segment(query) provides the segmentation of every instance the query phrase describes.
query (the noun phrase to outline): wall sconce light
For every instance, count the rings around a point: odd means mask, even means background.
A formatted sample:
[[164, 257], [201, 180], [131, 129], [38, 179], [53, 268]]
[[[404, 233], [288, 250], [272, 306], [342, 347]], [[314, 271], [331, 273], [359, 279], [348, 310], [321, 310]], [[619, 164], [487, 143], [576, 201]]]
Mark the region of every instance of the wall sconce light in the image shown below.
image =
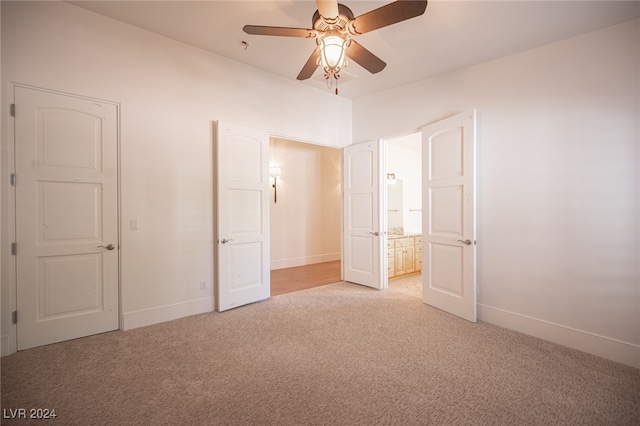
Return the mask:
[[282, 175], [281, 174], [281, 169], [280, 167], [276, 165], [272, 165], [269, 170], [270, 176], [273, 177], [274, 181], [272, 185], [274, 189], [274, 203], [277, 203], [277, 178]]
[[387, 173], [387, 183], [390, 184], [395, 184], [396, 182], [396, 178], [394, 173]]

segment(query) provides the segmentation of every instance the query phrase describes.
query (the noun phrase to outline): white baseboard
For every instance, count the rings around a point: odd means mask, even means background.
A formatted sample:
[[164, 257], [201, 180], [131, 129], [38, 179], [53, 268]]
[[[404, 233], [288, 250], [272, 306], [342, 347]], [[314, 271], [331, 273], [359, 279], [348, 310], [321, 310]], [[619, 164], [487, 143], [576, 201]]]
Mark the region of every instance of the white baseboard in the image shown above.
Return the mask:
[[207, 297], [190, 301], [126, 313], [122, 314], [122, 330], [128, 330], [136, 328], [173, 320], [189, 316], [210, 312], [214, 310], [214, 297]]
[[286, 259], [278, 260], [272, 260], [270, 266], [271, 270], [274, 270], [292, 267], [301, 266], [332, 261], [339, 260], [341, 259], [341, 253], [339, 252], [337, 253], [332, 253], [317, 255]]
[[575, 349], [640, 369], [640, 346], [561, 325], [484, 305], [478, 304], [478, 316], [480, 320], [502, 327], [527, 334], [538, 338]]
[[4, 357], [13, 353], [11, 346], [9, 340], [10, 335], [5, 335], [0, 337], [0, 356]]

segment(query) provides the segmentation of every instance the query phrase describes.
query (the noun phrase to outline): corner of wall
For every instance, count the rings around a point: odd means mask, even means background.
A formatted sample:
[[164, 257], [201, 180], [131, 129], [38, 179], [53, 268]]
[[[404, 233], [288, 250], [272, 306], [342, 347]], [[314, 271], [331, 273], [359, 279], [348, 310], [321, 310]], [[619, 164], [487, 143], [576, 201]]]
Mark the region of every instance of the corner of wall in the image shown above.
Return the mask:
[[478, 316], [480, 320], [508, 329], [516, 331], [554, 343], [640, 369], [640, 346], [561, 325], [482, 304], [478, 304]]

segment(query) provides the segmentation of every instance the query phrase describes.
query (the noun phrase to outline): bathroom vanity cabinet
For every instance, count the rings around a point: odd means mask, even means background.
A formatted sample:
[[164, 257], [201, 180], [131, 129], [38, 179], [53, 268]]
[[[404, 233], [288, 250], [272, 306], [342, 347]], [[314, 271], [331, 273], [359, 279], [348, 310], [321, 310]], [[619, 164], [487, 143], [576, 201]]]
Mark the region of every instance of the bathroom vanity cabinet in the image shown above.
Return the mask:
[[388, 240], [388, 277], [390, 278], [421, 271], [422, 267], [422, 235], [397, 235], [389, 235]]

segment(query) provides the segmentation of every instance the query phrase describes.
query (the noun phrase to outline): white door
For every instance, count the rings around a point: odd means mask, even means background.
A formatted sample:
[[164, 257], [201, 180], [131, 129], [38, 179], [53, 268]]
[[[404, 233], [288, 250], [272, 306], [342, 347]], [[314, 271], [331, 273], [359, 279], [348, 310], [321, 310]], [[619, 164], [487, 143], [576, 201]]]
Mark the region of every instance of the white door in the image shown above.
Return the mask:
[[343, 175], [344, 197], [343, 201], [344, 221], [344, 280], [380, 289], [386, 286], [386, 273], [385, 275], [387, 257], [385, 252], [384, 239], [382, 205], [380, 198], [381, 184], [381, 161], [382, 141], [374, 141], [347, 146], [343, 151]]
[[475, 111], [454, 116], [422, 128], [423, 162], [423, 301], [428, 304], [473, 322], [477, 321], [476, 306], [475, 164]]
[[118, 263], [117, 162], [118, 114], [117, 105], [15, 86], [14, 98], [16, 106], [15, 120], [16, 198], [17, 336], [18, 350], [118, 329]]
[[218, 122], [216, 142], [217, 175], [216, 276], [217, 310], [222, 311], [243, 305], [267, 299], [270, 295], [270, 264], [269, 213], [268, 134], [247, 129], [226, 123]]

